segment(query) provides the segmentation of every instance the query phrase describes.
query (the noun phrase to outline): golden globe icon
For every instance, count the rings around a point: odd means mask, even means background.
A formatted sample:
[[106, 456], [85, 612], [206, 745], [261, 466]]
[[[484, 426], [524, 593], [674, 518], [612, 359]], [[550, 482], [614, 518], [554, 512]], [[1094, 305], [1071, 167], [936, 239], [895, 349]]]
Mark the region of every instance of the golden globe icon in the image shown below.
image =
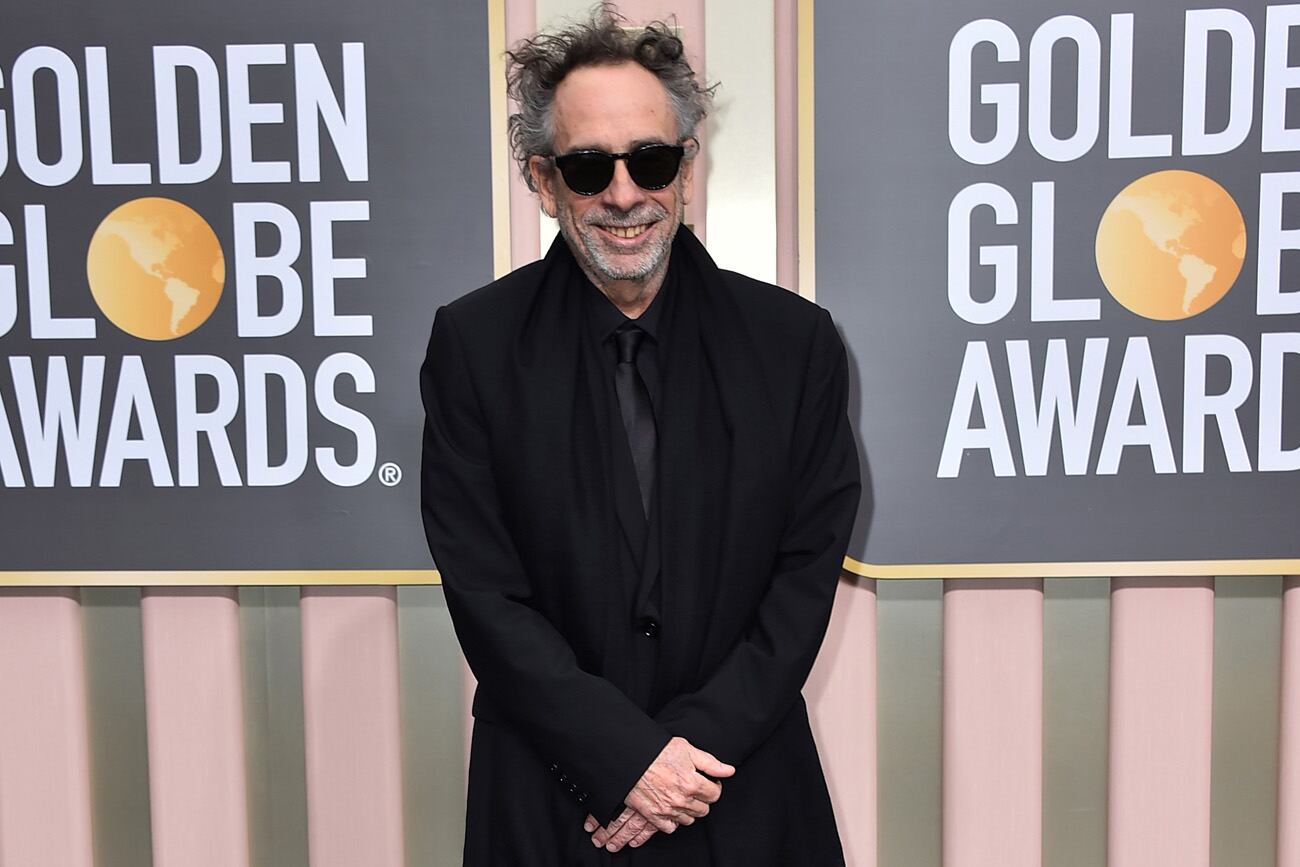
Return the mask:
[[1246, 252], [1247, 234], [1241, 211], [1230, 195], [1216, 181], [1191, 171], [1164, 170], [1138, 178], [1117, 194], [1102, 216], [1096, 235], [1096, 260], [1099, 273], [1110, 294], [1129, 311], [1149, 319], [1170, 321], [1190, 318], [1210, 308], [1225, 296], [1239, 275]]
[[133, 199], [117, 207], [102, 220], [91, 239], [87, 255], [87, 276], [92, 295], [103, 314], [123, 331], [139, 338], [158, 341], [169, 340], [187, 335], [205, 322], [219, 301], [225, 282], [225, 257], [215, 233], [203, 218], [181, 202], [159, 197]]

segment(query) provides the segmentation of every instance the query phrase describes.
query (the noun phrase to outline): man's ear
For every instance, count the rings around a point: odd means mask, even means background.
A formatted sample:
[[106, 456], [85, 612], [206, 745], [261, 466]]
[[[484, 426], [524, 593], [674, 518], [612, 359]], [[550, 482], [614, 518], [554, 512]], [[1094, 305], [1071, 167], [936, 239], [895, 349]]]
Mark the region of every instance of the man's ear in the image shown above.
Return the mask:
[[542, 210], [548, 217], [555, 218], [557, 214], [556, 192], [554, 188], [555, 176], [554, 167], [545, 156], [532, 155], [528, 161], [528, 165], [533, 184], [538, 193]]
[[689, 204], [693, 196], [693, 183], [695, 159], [699, 154], [699, 141], [692, 136], [684, 142], [686, 149], [679, 171], [681, 183], [681, 192], [683, 204]]

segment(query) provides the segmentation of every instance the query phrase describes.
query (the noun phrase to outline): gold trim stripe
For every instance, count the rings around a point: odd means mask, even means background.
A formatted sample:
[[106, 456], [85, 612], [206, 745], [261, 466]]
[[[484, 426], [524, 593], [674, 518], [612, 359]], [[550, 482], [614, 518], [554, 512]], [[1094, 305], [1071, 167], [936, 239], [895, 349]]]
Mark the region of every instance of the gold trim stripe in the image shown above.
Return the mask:
[[419, 585], [442, 584], [438, 570], [252, 570], [198, 571], [176, 570], [172, 571], [0, 571], [0, 586], [263, 586], [300, 585]]
[[798, 290], [800, 295], [810, 300], [815, 300], [815, 227], [814, 46], [814, 25], [813, 0], [798, 0], [797, 83], [797, 121], [798, 125], [797, 162], [798, 181], [797, 190]]
[[505, 0], [488, 0], [488, 65], [490, 80], [489, 84], [491, 192], [493, 235], [493, 278], [498, 278], [511, 271], [510, 180], [510, 162], [506, 127], [507, 107], [505, 64]]
[[971, 578], [1007, 578], [1138, 577], [1152, 576], [1201, 577], [1293, 574], [1300, 572], [1300, 559], [1214, 560], [1090, 561], [1001, 563], [913, 564], [880, 565], [861, 562], [846, 556], [843, 565], [845, 571], [859, 576], [880, 579]]

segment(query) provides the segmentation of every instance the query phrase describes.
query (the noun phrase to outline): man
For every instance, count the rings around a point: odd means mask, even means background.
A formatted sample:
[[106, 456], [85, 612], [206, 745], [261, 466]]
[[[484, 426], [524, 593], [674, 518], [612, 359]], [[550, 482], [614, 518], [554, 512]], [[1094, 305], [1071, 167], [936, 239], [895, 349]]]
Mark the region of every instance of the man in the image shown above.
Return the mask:
[[606, 5], [586, 22], [523, 42], [511, 54], [511, 89], [521, 108], [510, 120], [513, 150], [544, 211], [558, 218], [561, 234], [545, 257], [439, 310], [420, 380], [426, 412], [422, 490], [425, 527], [459, 640], [477, 679], [464, 864], [468, 865], [672, 864], [758, 867], [843, 864], [833, 814], [800, 692], [824, 633], [859, 494], [857, 455], [846, 417], [847, 359], [828, 314], [790, 292], [718, 269], [682, 221], [694, 178], [695, 133], [711, 94], [697, 83], [676, 37], [663, 24], [630, 32]]

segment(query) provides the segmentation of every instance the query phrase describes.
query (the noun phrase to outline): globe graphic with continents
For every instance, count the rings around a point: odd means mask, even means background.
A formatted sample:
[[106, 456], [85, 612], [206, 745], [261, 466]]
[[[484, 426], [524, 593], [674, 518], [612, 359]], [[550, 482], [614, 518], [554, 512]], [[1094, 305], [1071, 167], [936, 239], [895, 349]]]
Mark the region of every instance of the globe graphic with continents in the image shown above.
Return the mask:
[[1096, 235], [1096, 262], [1101, 279], [1112, 296], [1129, 311], [1149, 319], [1169, 321], [1190, 318], [1210, 308], [1229, 291], [1241, 271], [1247, 247], [1246, 227], [1239, 207], [1222, 186], [1204, 175], [1182, 170], [1164, 170], [1138, 178], [1116, 195], [1102, 216]]
[[87, 275], [92, 295], [106, 317], [124, 331], [139, 338], [158, 341], [175, 339], [190, 333], [206, 321], [218, 303], [225, 283], [225, 259], [215, 232], [199, 214], [180, 202], [158, 196], [131, 200], [114, 209], [103, 219], [92, 237], [87, 254]]

